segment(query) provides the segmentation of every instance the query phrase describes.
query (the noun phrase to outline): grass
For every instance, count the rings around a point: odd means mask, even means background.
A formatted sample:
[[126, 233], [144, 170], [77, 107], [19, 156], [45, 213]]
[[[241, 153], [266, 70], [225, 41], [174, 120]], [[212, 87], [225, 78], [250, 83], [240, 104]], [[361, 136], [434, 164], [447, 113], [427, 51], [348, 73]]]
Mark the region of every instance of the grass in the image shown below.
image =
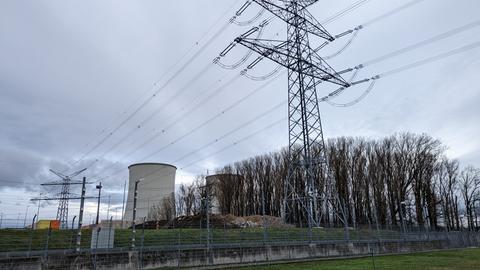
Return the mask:
[[371, 257], [366, 258], [352, 259], [327, 260], [310, 262], [279, 264], [274, 265], [236, 268], [246, 270], [250, 269], [263, 270], [330, 270], [368, 270], [372, 269], [381, 270], [468, 270], [480, 270], [480, 248], [468, 249], [420, 253], [404, 255], [394, 255], [374, 257], [374, 264]]
[[[207, 231], [204, 229], [198, 229], [171, 229], [145, 230], [144, 235], [144, 246], [162, 246], [190, 244], [205, 244], [207, 241]], [[46, 247], [46, 242], [48, 230], [22, 230], [2, 229], [0, 232], [0, 252], [11, 251], [28, 251], [31, 238], [31, 250], [44, 250]], [[264, 232], [262, 228], [246, 228], [242, 229], [211, 229], [211, 244], [234, 243], [263, 243], [264, 239]], [[286, 229], [267, 229], [267, 242], [282, 242], [303, 241], [307, 240], [307, 230], [304, 228], [290, 228]], [[76, 233], [76, 230], [63, 230], [59, 231], [52, 231], [48, 244], [48, 249], [68, 249], [73, 247]], [[383, 230], [381, 231], [359, 230], [350, 231], [350, 239], [354, 240], [367, 239], [373, 239], [379, 237], [383, 239], [401, 239], [401, 235], [398, 231]], [[344, 239], [344, 233], [343, 229], [318, 229], [313, 230], [312, 236], [314, 240], [340, 240]], [[127, 229], [116, 229], [114, 239], [114, 248], [130, 247], [132, 231]], [[86, 229], [82, 231], [82, 248], [90, 248], [91, 230]], [[137, 246], [141, 246], [142, 228], [137, 228], [136, 232]]]
[[[0, 232], [0, 252], [15, 251], [28, 251], [31, 245], [31, 250], [45, 250], [47, 247], [47, 241], [48, 230], [24, 230], [2, 229]], [[68, 230], [57, 231], [52, 230], [50, 236], [48, 243], [48, 249], [65, 249], [72, 248], [74, 245], [76, 231]], [[82, 237], [81, 246], [84, 248], [90, 248], [91, 230], [82, 230]]]

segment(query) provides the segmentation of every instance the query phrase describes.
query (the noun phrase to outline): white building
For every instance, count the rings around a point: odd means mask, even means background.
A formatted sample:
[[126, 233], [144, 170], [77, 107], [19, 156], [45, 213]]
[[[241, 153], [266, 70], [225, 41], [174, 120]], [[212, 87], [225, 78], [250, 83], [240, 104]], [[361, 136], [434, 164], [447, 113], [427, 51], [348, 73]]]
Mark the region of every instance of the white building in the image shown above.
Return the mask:
[[154, 206], [159, 206], [164, 198], [167, 198], [174, 193], [176, 167], [172, 165], [160, 163], [140, 163], [128, 166], [129, 172], [128, 199], [127, 200], [124, 217], [124, 221], [132, 221], [133, 213], [134, 192], [135, 184], [138, 181], [136, 221], [141, 221], [144, 217], [148, 217], [149, 210]]

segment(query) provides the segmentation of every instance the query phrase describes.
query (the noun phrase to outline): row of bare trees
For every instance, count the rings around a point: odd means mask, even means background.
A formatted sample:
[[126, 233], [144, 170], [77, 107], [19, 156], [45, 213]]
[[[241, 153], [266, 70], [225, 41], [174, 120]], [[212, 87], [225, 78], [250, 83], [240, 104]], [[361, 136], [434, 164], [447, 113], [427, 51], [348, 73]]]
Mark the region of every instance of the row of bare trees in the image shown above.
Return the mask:
[[[440, 229], [457, 230], [461, 228], [479, 228], [480, 202], [480, 170], [471, 166], [461, 169], [458, 161], [445, 158], [445, 148], [440, 141], [424, 134], [403, 133], [381, 139], [347, 138], [343, 137], [329, 140], [326, 147], [329, 174], [320, 168], [315, 168], [316, 177], [314, 181], [318, 189], [319, 198], [338, 198], [345, 210], [349, 226], [356, 226], [362, 224], [375, 224], [404, 226], [409, 225]], [[287, 176], [289, 158], [287, 149], [255, 157], [228, 165], [216, 172], [218, 176], [211, 190], [214, 201], [213, 205], [220, 213], [241, 216], [263, 214], [281, 217], [284, 194], [284, 181]], [[194, 182], [188, 185], [181, 185], [176, 195], [176, 210], [178, 215], [191, 215], [200, 214], [202, 210], [202, 199], [207, 195], [202, 188], [206, 185], [205, 177], [199, 175]], [[319, 199], [320, 224], [338, 224], [339, 220], [328, 206]], [[302, 174], [294, 175], [294, 184], [301, 194], [306, 181]], [[305, 220], [304, 214], [299, 210], [293, 221], [299, 223]], [[334, 188], [328, 189], [326, 183], [333, 183]]]

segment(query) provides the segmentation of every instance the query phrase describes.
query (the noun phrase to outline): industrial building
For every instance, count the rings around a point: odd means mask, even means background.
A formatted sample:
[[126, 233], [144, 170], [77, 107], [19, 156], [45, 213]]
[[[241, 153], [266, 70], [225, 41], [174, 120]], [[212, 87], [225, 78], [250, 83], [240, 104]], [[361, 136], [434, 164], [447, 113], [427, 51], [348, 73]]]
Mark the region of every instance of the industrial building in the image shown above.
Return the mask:
[[174, 193], [175, 181], [176, 167], [172, 165], [161, 163], [140, 163], [128, 166], [129, 172], [128, 197], [124, 215], [124, 221], [132, 221], [133, 215], [134, 194], [135, 188], [135, 184], [138, 180], [137, 196], [136, 221], [141, 221], [144, 217], [148, 218], [149, 211], [154, 206], [161, 206], [163, 199], [168, 198]]

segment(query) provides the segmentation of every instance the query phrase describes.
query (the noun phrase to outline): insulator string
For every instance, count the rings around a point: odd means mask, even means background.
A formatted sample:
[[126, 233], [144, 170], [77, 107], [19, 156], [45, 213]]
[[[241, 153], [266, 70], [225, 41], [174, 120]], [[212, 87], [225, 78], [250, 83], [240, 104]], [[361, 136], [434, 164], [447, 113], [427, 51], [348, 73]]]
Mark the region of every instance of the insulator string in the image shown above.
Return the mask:
[[330, 55], [323, 57], [324, 60], [328, 60], [333, 58], [339, 55], [345, 51], [347, 49], [348, 49], [353, 42], [356, 38], [357, 37], [360, 30], [355, 30], [353, 33], [353, 34], [349, 40], [341, 49], [334, 53]]
[[368, 95], [373, 89], [376, 83], [376, 80], [372, 80], [370, 84], [364, 92], [357, 98], [350, 102], [346, 103], [338, 103], [331, 101], [328, 99], [324, 100], [330, 105], [336, 107], [350, 107], [355, 105], [362, 101], [364, 98], [368, 96]]
[[276, 68], [269, 73], [265, 75], [261, 76], [256, 76], [248, 74], [248, 69], [243, 70], [241, 73], [241, 74], [250, 79], [256, 81], [262, 81], [267, 80], [271, 78], [277, 74], [281, 69], [282, 65], [278, 64]]
[[262, 8], [261, 9], [252, 19], [245, 21], [237, 21], [238, 16], [233, 16], [230, 20], [230, 22], [239, 26], [247, 26], [255, 22], [256, 21], [264, 14], [265, 10], [266, 9]]

